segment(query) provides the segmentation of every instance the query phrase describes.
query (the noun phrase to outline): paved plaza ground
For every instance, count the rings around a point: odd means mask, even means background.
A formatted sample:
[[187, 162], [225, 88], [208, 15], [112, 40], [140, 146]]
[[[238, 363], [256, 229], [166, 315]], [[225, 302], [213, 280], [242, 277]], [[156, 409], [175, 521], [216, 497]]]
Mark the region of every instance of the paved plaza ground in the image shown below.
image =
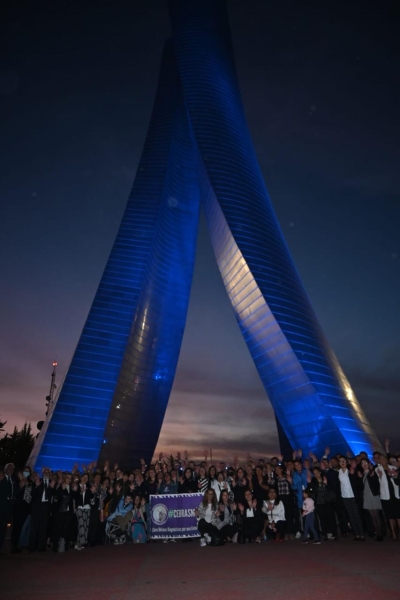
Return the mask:
[[158, 542], [145, 545], [110, 546], [87, 549], [81, 552], [72, 550], [65, 554], [52, 553], [9, 555], [0, 557], [0, 600], [23, 598], [47, 600], [132, 600], [201, 600], [242, 600], [274, 599], [307, 600], [329, 599], [340, 600], [400, 600], [400, 543], [387, 539], [382, 543], [369, 539], [365, 543], [346, 540], [325, 543], [320, 546], [302, 546], [297, 540], [279, 544], [268, 542], [262, 544], [234, 545], [201, 548], [198, 541], [165, 544]]

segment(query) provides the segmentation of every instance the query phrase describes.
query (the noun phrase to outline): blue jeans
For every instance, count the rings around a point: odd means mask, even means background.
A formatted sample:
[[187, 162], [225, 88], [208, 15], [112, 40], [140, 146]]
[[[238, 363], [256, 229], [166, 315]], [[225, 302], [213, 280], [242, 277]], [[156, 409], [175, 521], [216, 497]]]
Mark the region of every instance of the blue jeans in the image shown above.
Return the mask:
[[311, 532], [314, 537], [315, 540], [318, 541], [319, 537], [315, 528], [315, 518], [314, 511], [310, 513], [306, 514], [304, 520], [304, 526], [303, 541], [307, 541], [308, 535]]

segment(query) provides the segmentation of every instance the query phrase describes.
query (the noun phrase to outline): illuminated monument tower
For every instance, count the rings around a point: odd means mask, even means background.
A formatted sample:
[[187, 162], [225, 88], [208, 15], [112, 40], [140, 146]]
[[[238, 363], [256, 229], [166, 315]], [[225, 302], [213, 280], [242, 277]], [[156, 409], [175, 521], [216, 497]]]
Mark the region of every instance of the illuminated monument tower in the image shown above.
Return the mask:
[[58, 399], [41, 432], [30, 461], [38, 467], [70, 468], [73, 464], [108, 458], [133, 467], [141, 456], [150, 461], [156, 445], [172, 387], [185, 324], [193, 270], [200, 204], [204, 210], [219, 269], [241, 330], [280, 425], [292, 446], [321, 454], [327, 445], [335, 452], [369, 450], [380, 445], [318, 323], [273, 212], [247, 128], [237, 82], [224, 0], [172, 0], [170, 6], [173, 38], [165, 46], [156, 99], [143, 152], [123, 220]]

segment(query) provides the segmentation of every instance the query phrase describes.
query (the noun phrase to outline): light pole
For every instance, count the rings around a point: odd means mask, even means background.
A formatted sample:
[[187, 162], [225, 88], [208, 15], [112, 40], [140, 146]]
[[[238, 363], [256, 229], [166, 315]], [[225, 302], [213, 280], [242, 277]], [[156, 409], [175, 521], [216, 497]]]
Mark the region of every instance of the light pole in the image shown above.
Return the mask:
[[46, 406], [47, 408], [46, 413], [46, 417], [48, 414], [50, 409], [51, 409], [54, 399], [54, 393], [57, 387], [55, 382], [57, 362], [53, 362], [52, 364], [53, 366], [53, 370], [51, 376], [51, 380], [50, 391], [48, 396], [46, 396]]

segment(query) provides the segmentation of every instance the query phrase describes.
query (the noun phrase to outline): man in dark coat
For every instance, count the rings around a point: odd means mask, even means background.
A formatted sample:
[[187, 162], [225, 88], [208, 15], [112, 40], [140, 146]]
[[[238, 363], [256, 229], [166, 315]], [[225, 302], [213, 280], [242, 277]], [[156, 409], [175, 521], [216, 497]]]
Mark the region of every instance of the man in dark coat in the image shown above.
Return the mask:
[[35, 479], [32, 492], [31, 511], [31, 525], [29, 541], [29, 551], [33, 552], [37, 551], [42, 552], [46, 552], [46, 545], [48, 534], [48, 528], [51, 506], [51, 502], [54, 491], [55, 480], [52, 478], [50, 469], [46, 467], [42, 471], [42, 480], [37, 474]]
[[4, 540], [8, 524], [11, 520], [14, 502], [18, 489], [16, 480], [14, 478], [15, 465], [13, 463], [9, 463], [4, 466], [4, 471], [0, 471], [0, 550], [1, 550]]

